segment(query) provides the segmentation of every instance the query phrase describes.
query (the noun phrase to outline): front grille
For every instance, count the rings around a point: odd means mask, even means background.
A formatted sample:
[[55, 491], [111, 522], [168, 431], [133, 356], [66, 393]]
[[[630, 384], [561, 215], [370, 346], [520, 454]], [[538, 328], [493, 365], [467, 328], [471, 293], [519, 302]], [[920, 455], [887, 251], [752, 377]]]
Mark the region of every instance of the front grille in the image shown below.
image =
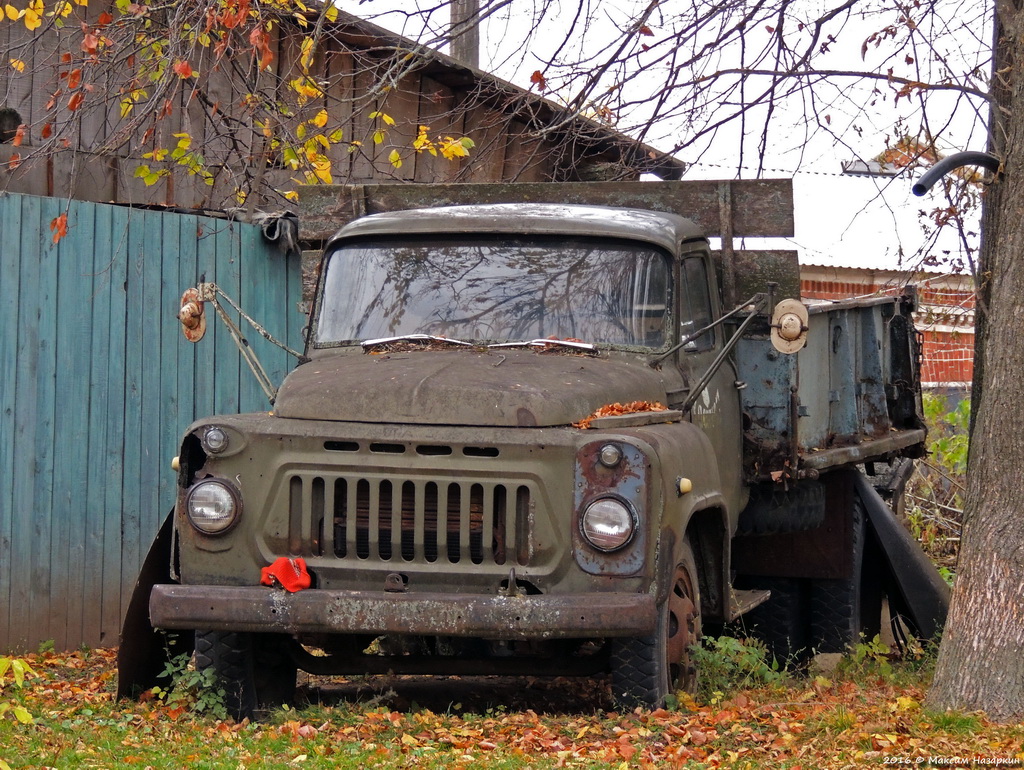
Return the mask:
[[531, 557], [531, 489], [526, 484], [485, 481], [446, 481], [293, 474], [288, 478], [289, 504], [289, 552], [345, 560], [381, 560], [388, 561], [528, 565]]

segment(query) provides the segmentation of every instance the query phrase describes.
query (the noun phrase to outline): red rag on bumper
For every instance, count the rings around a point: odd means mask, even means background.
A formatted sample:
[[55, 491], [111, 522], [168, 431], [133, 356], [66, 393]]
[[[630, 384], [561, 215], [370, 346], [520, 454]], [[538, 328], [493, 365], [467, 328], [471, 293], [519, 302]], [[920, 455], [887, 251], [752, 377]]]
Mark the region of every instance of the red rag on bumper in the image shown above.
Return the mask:
[[312, 581], [303, 558], [294, 558], [280, 557], [271, 565], [261, 569], [261, 584], [270, 586], [279, 585], [289, 592], [296, 592], [310, 587]]

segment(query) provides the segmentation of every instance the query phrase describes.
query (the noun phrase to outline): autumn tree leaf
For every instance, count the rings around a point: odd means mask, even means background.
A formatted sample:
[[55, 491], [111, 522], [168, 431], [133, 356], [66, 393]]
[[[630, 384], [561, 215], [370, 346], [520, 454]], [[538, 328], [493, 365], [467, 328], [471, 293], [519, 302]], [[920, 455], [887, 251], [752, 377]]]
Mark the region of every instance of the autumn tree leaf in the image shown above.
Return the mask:
[[27, 8], [22, 13], [22, 18], [26, 27], [30, 31], [34, 31], [41, 26], [44, 10], [43, 0], [32, 0]]
[[538, 87], [538, 91], [542, 92], [546, 89], [547, 85], [545, 76], [541, 71], [537, 70], [530, 76], [530, 82]]
[[67, 213], [65, 212], [52, 220], [50, 224], [50, 229], [53, 234], [52, 241], [55, 245], [64, 237], [67, 235], [68, 229], [68, 222]]
[[389, 161], [394, 168], [399, 169], [402, 167], [403, 162], [400, 154], [397, 149], [393, 149], [389, 155]]

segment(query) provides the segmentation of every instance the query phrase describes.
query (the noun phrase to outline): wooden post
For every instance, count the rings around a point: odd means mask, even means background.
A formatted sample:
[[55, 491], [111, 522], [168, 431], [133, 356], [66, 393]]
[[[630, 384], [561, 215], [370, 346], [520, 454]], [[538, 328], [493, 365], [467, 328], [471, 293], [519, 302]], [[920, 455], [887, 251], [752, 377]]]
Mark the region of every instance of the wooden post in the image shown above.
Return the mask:
[[460, 62], [475, 69], [479, 69], [479, 0], [450, 0], [450, 55]]

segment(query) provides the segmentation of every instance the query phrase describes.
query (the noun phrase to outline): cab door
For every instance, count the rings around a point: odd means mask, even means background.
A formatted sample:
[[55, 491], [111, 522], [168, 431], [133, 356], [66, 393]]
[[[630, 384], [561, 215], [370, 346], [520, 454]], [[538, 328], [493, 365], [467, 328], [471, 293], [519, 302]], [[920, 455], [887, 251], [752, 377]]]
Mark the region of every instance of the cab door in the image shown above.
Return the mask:
[[[691, 422], [705, 432], [715, 450], [723, 494], [729, 506], [731, 517], [735, 517], [744, 501], [742, 478], [742, 419], [735, 367], [731, 359], [725, 361], [696, 399], [689, 415]], [[680, 340], [711, 323], [716, 317], [713, 297], [717, 296], [713, 273], [710, 269], [710, 254], [705, 250], [684, 254], [680, 262]], [[676, 355], [676, 362], [689, 388], [696, 386], [719, 354], [727, 338], [725, 329], [719, 325], [681, 348]], [[680, 402], [688, 396], [688, 391], [679, 398]]]

